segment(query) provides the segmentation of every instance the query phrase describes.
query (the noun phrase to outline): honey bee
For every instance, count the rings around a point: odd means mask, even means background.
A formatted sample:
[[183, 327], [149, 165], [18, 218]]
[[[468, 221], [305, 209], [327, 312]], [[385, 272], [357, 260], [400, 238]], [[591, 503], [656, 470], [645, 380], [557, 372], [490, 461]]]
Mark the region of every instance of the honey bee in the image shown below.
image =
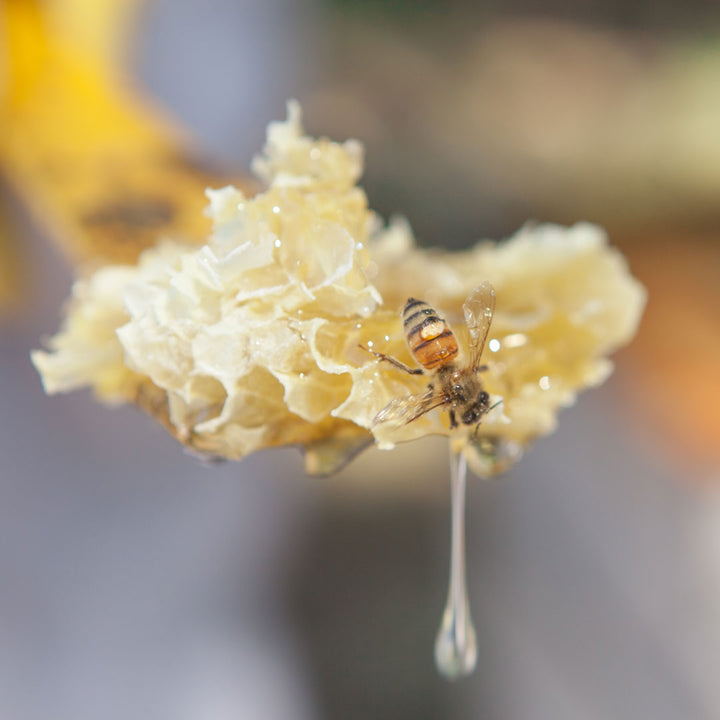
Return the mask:
[[461, 366], [457, 362], [459, 347], [455, 335], [446, 322], [427, 302], [409, 297], [401, 313], [401, 317], [407, 345], [421, 368], [411, 368], [393, 357], [369, 349], [380, 361], [385, 361], [412, 375], [430, 374], [437, 379], [429, 384], [425, 392], [394, 399], [376, 415], [373, 423], [395, 422], [410, 423], [435, 408], [449, 408], [450, 428], [458, 427], [457, 417], [463, 425], [479, 424], [483, 416], [490, 410], [489, 395], [484, 389], [479, 374], [488, 368], [480, 361], [491, 324], [495, 305], [495, 292], [490, 283], [484, 282], [473, 290], [463, 305], [463, 311], [470, 337], [469, 363]]

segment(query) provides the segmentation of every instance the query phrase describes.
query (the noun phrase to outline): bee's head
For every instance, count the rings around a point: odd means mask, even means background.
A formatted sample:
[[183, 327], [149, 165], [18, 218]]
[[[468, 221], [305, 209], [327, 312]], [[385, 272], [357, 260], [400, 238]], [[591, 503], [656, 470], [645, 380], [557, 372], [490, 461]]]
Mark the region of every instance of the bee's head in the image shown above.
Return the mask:
[[474, 403], [471, 404], [463, 413], [461, 419], [463, 424], [468, 425], [472, 425], [480, 422], [482, 415], [487, 412], [489, 403], [489, 396], [487, 392], [483, 390], [478, 395]]

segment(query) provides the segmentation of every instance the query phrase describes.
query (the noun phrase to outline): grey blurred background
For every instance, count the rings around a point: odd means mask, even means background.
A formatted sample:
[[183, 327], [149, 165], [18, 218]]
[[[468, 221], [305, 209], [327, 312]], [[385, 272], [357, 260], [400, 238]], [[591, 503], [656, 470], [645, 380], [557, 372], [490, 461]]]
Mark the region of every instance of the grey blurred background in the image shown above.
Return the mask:
[[288, 96], [303, 102], [309, 132], [365, 141], [370, 205], [386, 215], [403, 212], [423, 244], [464, 247], [482, 237], [504, 237], [528, 219], [605, 224], [651, 292], [647, 318], [636, 344], [617, 355], [617, 375], [560, 415], [560, 426], [503, 479], [471, 482], [468, 493], [469, 584], [479, 643], [478, 671], [468, 679], [449, 685], [435, 673], [432, 648], [446, 593], [449, 535], [447, 452], [442, 440], [410, 445], [390, 454], [369, 452], [337, 477], [321, 481], [304, 478], [298, 453], [280, 450], [208, 469], [189, 457], [160, 428], [131, 408], [106, 410], [84, 393], [47, 399], [27, 356], [55, 328], [72, 278], [63, 260], [7, 193], [3, 199], [33, 269], [33, 293], [22, 314], [3, 321], [0, 343], [0, 718], [11, 720], [146, 718], [176, 720], [413, 718], [482, 718], [486, 720], [712, 720], [720, 716], [720, 451], [717, 415], [720, 309], [717, 199], [720, 188], [720, 16], [716, 3], [471, 3], [338, 0], [152, 0], [138, 17], [129, 69], [137, 83], [187, 125], [212, 157], [230, 168], [245, 168], [262, 143], [266, 122], [283, 117]]

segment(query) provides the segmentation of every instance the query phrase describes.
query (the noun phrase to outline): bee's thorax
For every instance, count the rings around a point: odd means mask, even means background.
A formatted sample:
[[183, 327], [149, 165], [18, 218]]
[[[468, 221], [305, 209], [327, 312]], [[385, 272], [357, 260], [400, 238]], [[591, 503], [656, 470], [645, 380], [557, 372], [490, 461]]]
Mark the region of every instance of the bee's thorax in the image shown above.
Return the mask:
[[447, 398], [447, 402], [460, 418], [463, 424], [469, 425], [476, 424], [488, 409], [489, 398], [483, 387], [477, 372], [470, 368], [459, 368], [455, 363], [444, 366], [436, 373], [441, 387]]

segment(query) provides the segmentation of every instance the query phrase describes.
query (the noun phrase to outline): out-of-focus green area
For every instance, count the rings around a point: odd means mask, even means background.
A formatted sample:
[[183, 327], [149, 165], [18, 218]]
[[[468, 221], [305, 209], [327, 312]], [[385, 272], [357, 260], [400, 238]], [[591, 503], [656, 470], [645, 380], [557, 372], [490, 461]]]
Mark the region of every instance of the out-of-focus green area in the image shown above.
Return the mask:
[[390, 11], [383, 22], [374, 4], [363, 22], [357, 2], [349, 14], [338, 13], [324, 34], [323, 83], [312, 92], [308, 109], [314, 119], [365, 138], [374, 162], [369, 163], [368, 185], [381, 185], [380, 209], [405, 208], [428, 243], [459, 243], [478, 232], [492, 235], [507, 233], [528, 217], [566, 222], [587, 216], [613, 229], [709, 227], [717, 223], [716, 192], [720, 184], [720, 142], [716, 131], [720, 118], [720, 35], [708, 29], [701, 35], [603, 23], [595, 24], [546, 15], [502, 14], [485, 9], [467, 10], [440, 2], [434, 15], [420, 12], [403, 23]]

